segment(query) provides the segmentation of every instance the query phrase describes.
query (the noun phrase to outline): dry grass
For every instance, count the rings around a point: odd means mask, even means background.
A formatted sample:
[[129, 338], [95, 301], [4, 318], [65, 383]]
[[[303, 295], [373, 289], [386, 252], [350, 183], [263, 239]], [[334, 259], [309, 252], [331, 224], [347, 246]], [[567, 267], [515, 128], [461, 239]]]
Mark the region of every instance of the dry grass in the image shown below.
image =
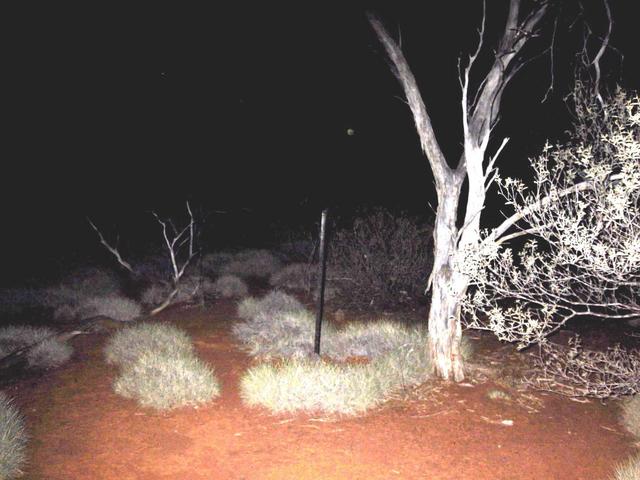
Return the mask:
[[368, 364], [334, 364], [315, 359], [290, 359], [281, 364], [263, 364], [250, 368], [241, 379], [241, 395], [246, 404], [262, 406], [276, 413], [302, 410], [312, 412], [335, 413], [350, 415], [361, 413], [382, 403], [397, 389], [421, 383], [429, 378], [430, 364], [422, 338], [421, 345], [404, 346], [388, 353]]
[[624, 463], [617, 466], [615, 472], [614, 480], [636, 480], [640, 479], [640, 455], [637, 454]]
[[248, 286], [242, 279], [234, 275], [223, 275], [216, 280], [212, 285], [210, 291], [214, 296], [224, 298], [231, 298], [235, 297], [238, 298], [248, 296]]
[[73, 348], [67, 343], [54, 338], [55, 331], [46, 327], [20, 326], [7, 326], [0, 329], [0, 359], [19, 349], [29, 346], [34, 346], [26, 354], [27, 363], [29, 368], [53, 368], [58, 367], [67, 362], [73, 354]]
[[220, 268], [220, 273], [226, 275], [234, 275], [243, 278], [251, 277], [260, 278], [267, 278], [282, 268], [282, 264], [278, 258], [268, 250], [243, 250], [233, 255], [233, 259]]
[[135, 399], [140, 405], [161, 410], [166, 410], [186, 406], [197, 406], [209, 401], [220, 394], [220, 385], [212, 370], [189, 352], [182, 350], [174, 352], [148, 350], [140, 355], [134, 362], [126, 365], [114, 383], [115, 392], [127, 398]]
[[9, 480], [22, 476], [22, 469], [26, 460], [26, 456], [25, 451], [27, 443], [27, 435], [23, 418], [11, 401], [3, 392], [0, 392], [0, 479]]
[[285, 312], [295, 312], [305, 309], [301, 302], [294, 297], [281, 291], [276, 291], [270, 292], [262, 298], [248, 297], [244, 299], [239, 303], [237, 312], [239, 317], [245, 320], [250, 320], [259, 314], [270, 316]]
[[66, 320], [80, 320], [96, 316], [105, 316], [118, 321], [132, 321], [142, 315], [142, 306], [133, 300], [123, 296], [117, 295], [110, 296], [104, 296], [80, 298], [74, 303], [60, 305], [54, 312], [54, 318]]
[[269, 283], [272, 287], [292, 290], [305, 291], [311, 291], [312, 287], [315, 286], [316, 269], [307, 263], [294, 263], [285, 266], [281, 269], [271, 275], [269, 279]]
[[146, 322], [125, 327], [118, 331], [109, 338], [105, 347], [104, 352], [107, 363], [124, 367], [135, 362], [144, 353], [153, 352], [161, 356], [168, 356], [173, 355], [180, 356], [193, 353], [193, 347], [190, 337], [182, 330], [169, 324], [151, 323]]
[[622, 404], [622, 422], [625, 428], [634, 436], [640, 438], [640, 395], [635, 395], [625, 400]]

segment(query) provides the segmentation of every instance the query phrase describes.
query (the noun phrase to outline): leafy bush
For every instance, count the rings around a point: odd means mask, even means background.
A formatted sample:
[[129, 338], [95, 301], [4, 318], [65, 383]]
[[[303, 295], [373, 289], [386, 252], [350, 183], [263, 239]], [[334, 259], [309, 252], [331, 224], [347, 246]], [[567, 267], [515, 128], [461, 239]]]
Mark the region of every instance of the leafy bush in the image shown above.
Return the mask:
[[0, 359], [17, 350], [33, 345], [34, 347], [29, 350], [26, 355], [28, 366], [32, 368], [48, 368], [57, 367], [67, 362], [73, 354], [73, 349], [69, 344], [54, 337], [55, 331], [46, 327], [20, 326], [8, 326], [0, 328]]
[[223, 275], [214, 282], [211, 287], [211, 293], [217, 297], [227, 298], [234, 297], [245, 297], [248, 293], [248, 288], [246, 283], [239, 277], [232, 275]]
[[635, 395], [623, 401], [622, 408], [622, 423], [629, 432], [636, 437], [640, 438], [640, 395]]
[[135, 399], [143, 406], [147, 406], [162, 410], [171, 409], [191, 405], [195, 406], [207, 402], [220, 394], [220, 386], [212, 370], [188, 351], [178, 350], [174, 352], [147, 350], [131, 363], [124, 366], [122, 373], [114, 382], [114, 388], [115, 392], [127, 398]]
[[635, 455], [626, 462], [616, 467], [614, 480], [635, 480], [640, 479], [640, 455]]
[[54, 318], [58, 319], [73, 320], [80, 320], [96, 316], [105, 316], [120, 321], [130, 321], [142, 316], [142, 307], [136, 302], [126, 297], [120, 296], [112, 295], [110, 296], [97, 296], [77, 299], [75, 303], [71, 303], [60, 305], [54, 312]]
[[23, 418], [11, 401], [4, 392], [0, 392], [0, 478], [10, 480], [18, 477], [22, 475], [22, 468], [26, 460], [25, 450], [27, 442], [27, 437]]
[[432, 261], [431, 255], [432, 227], [428, 225], [422, 225], [405, 216], [396, 216], [386, 210], [379, 209], [355, 219], [351, 227], [337, 230], [331, 242], [329, 254], [328, 277], [340, 287], [340, 294], [343, 300], [360, 307], [373, 306], [394, 306], [418, 299], [424, 290]]
[[184, 356], [193, 354], [193, 347], [190, 337], [182, 330], [168, 324], [152, 323], [140, 323], [125, 327], [113, 334], [107, 342], [104, 352], [107, 363], [117, 365], [121, 367], [134, 363], [140, 356], [148, 352], [152, 352], [159, 356]]

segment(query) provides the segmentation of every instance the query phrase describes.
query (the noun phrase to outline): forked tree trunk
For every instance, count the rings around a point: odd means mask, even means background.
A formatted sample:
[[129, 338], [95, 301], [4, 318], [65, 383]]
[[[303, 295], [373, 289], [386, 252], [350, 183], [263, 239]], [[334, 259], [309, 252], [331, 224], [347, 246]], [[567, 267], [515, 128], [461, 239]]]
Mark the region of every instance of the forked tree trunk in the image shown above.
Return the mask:
[[[435, 375], [461, 382], [464, 378], [464, 365], [461, 353], [461, 323], [460, 318], [461, 302], [467, 290], [469, 280], [454, 266], [459, 253], [480, 243], [480, 216], [484, 206], [486, 186], [493, 180], [493, 158], [485, 165], [485, 155], [491, 132], [497, 121], [504, 88], [523, 64], [519, 55], [526, 42], [534, 36], [534, 30], [548, 9], [549, 1], [543, 0], [535, 3], [525, 15], [520, 14], [520, 0], [510, 0], [504, 31], [495, 51], [494, 61], [481, 81], [472, 82], [479, 85], [475, 91], [469, 91], [471, 67], [483, 47], [484, 15], [480, 32], [480, 39], [477, 50], [469, 57], [468, 65], [461, 74], [462, 98], [461, 102], [464, 145], [463, 153], [454, 168], [446, 159], [435, 136], [430, 118], [409, 65], [398, 44], [388, 33], [380, 21], [372, 15], [369, 20], [389, 58], [393, 72], [400, 82], [413, 116], [422, 149], [428, 160], [435, 181], [438, 203], [434, 233], [434, 267], [430, 277], [431, 295], [431, 307], [429, 315], [429, 351]], [[462, 184], [465, 179], [469, 182], [463, 219], [458, 217], [458, 208], [462, 192]]]

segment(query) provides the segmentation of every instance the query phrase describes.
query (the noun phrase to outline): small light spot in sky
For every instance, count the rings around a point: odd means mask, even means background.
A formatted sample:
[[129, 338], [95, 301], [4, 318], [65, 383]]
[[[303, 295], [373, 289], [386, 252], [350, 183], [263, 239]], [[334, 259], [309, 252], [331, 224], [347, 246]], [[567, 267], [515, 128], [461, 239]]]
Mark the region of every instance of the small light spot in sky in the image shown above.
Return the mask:
[[347, 135], [350, 136], [356, 135], [355, 134], [355, 130], [351, 128], [348, 128], [346, 131]]

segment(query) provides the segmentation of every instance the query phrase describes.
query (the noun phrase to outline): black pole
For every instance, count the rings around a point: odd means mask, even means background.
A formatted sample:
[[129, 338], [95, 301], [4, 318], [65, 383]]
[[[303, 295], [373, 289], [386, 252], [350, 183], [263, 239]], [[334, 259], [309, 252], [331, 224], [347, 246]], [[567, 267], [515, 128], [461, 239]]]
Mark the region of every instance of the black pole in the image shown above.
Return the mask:
[[315, 333], [314, 348], [314, 352], [319, 355], [320, 353], [320, 348], [321, 330], [323, 313], [326, 269], [326, 250], [325, 246], [326, 236], [326, 227], [327, 209], [323, 209], [321, 217], [320, 231], [319, 254], [318, 299]]

